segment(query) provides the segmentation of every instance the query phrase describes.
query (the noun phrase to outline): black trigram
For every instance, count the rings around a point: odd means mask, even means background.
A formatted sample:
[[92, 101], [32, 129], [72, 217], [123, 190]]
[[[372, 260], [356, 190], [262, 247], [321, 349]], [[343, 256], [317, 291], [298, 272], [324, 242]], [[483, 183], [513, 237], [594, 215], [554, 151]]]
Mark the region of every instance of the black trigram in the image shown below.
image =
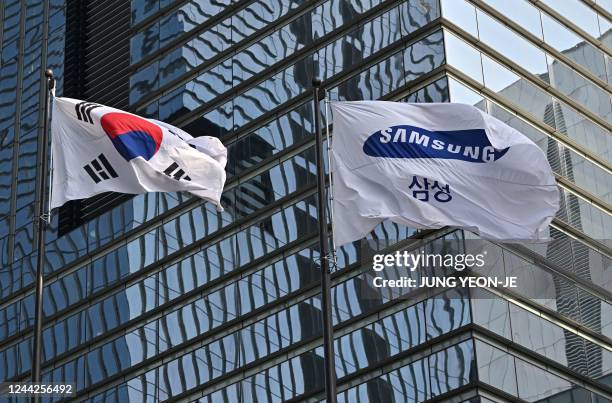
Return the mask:
[[183, 179], [187, 181], [191, 181], [191, 178], [187, 175], [185, 175], [185, 173], [183, 169], [179, 168], [178, 163], [174, 162], [164, 170], [164, 174], [177, 180], [179, 180]]
[[84, 169], [89, 175], [96, 184], [103, 180], [107, 180], [113, 178], [117, 178], [118, 176], [116, 172], [105, 156], [101, 153], [99, 156], [88, 164], [83, 167]]
[[93, 124], [93, 120], [91, 116], [91, 112], [93, 109], [103, 106], [98, 104], [89, 102], [81, 102], [75, 105], [75, 109], [78, 120], [81, 120]]

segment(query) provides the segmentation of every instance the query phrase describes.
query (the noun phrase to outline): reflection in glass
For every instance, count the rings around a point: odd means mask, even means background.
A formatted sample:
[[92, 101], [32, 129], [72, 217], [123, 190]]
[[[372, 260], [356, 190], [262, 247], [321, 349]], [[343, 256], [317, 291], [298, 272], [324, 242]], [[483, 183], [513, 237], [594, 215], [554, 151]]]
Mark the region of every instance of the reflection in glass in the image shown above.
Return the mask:
[[525, 0], [515, 0], [511, 2], [503, 0], [483, 0], [488, 4], [505, 15], [511, 20], [527, 30], [538, 38], [542, 38], [542, 27], [539, 10], [535, 7]]
[[585, 4], [577, 0], [565, 0], [561, 1], [549, 0], [543, 0], [544, 3], [552, 9], [595, 38], [599, 38], [601, 33], [600, 33], [598, 20], [596, 12]]
[[590, 43], [586, 41], [546, 14], [542, 13], [542, 23], [544, 31], [544, 40], [556, 49], [576, 62], [589, 70], [604, 81], [608, 80], [607, 79], [604, 54]]
[[512, 356], [483, 342], [477, 340], [475, 341], [478, 370], [478, 378], [482, 381], [512, 395], [517, 395], [517, 384], [514, 361]]
[[429, 359], [430, 378], [431, 392], [433, 396], [437, 396], [467, 384], [476, 379], [476, 374], [473, 367], [474, 356], [473, 349], [473, 342], [469, 340], [432, 355]]
[[475, 37], [478, 37], [478, 32], [476, 16], [476, 8], [464, 0], [441, 0], [442, 12], [442, 16], [470, 34]]
[[[545, 80], [545, 75], [547, 69], [545, 53], [517, 34], [510, 30], [499, 22], [481, 11], [477, 9], [479, 36], [480, 40], [499, 52], [523, 68]], [[513, 46], [506, 46], [511, 43]]]
[[481, 61], [481, 56], [479, 51], [473, 47], [446, 30], [444, 33], [446, 56], [448, 63], [457, 68], [470, 77], [480, 83], [483, 83], [483, 67]]

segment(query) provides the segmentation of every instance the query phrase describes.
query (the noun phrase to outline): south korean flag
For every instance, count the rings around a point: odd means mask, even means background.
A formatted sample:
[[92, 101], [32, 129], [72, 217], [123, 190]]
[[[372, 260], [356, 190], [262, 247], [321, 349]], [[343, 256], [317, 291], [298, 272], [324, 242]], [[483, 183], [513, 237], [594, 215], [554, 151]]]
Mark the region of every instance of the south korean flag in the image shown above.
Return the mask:
[[181, 129], [159, 121], [143, 118], [130, 113], [94, 103], [67, 98], [53, 98], [51, 131], [52, 135], [53, 171], [51, 208], [59, 207], [69, 200], [87, 198], [97, 194], [110, 191], [133, 194], [156, 192], [187, 191], [217, 205], [218, 210], [222, 211], [220, 200], [226, 178], [225, 167], [227, 159], [227, 150], [217, 138], [205, 136], [195, 138]]

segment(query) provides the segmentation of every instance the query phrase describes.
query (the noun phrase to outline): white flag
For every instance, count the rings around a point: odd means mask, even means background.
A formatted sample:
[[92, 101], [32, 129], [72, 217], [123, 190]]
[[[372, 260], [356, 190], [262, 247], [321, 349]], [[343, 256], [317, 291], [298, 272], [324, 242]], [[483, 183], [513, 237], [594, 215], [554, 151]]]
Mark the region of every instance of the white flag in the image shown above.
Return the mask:
[[417, 104], [374, 101], [332, 103], [333, 119], [333, 137], [332, 158], [334, 238], [338, 246], [360, 239], [385, 219], [416, 228], [436, 228], [454, 226], [478, 232], [484, 238], [499, 240], [517, 240], [540, 239], [559, 207], [559, 196], [555, 178], [542, 150], [523, 134], [472, 106], [462, 104], [444, 103]]
[[53, 160], [53, 172], [51, 208], [59, 207], [69, 200], [87, 198], [97, 194], [109, 191], [134, 194], [153, 192], [187, 191], [202, 198], [214, 202], [221, 211], [220, 199], [226, 177], [225, 169], [227, 150], [216, 137], [193, 137], [182, 130], [162, 122], [144, 118], [103, 105], [67, 98], [53, 98], [53, 104], [51, 129]]

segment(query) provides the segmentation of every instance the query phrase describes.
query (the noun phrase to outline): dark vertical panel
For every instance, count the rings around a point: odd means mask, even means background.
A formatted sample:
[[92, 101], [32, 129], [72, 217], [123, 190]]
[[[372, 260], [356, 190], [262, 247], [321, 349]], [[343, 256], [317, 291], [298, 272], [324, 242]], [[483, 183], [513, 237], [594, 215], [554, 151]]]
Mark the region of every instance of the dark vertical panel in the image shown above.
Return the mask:
[[[129, 60], [130, 0], [109, 0], [101, 1], [67, 0], [67, 16], [64, 96], [91, 101], [121, 109], [128, 109], [129, 76], [128, 72]], [[70, 201], [59, 210], [59, 237], [131, 197], [123, 194], [106, 193], [84, 200]]]
[[129, 57], [130, 0], [106, 0], [98, 2], [85, 2], [87, 7], [85, 11], [87, 24], [81, 35], [85, 36], [84, 46], [82, 50], [84, 54], [83, 73], [84, 89], [83, 98], [92, 101], [121, 109], [127, 109], [129, 85], [128, 77]]

